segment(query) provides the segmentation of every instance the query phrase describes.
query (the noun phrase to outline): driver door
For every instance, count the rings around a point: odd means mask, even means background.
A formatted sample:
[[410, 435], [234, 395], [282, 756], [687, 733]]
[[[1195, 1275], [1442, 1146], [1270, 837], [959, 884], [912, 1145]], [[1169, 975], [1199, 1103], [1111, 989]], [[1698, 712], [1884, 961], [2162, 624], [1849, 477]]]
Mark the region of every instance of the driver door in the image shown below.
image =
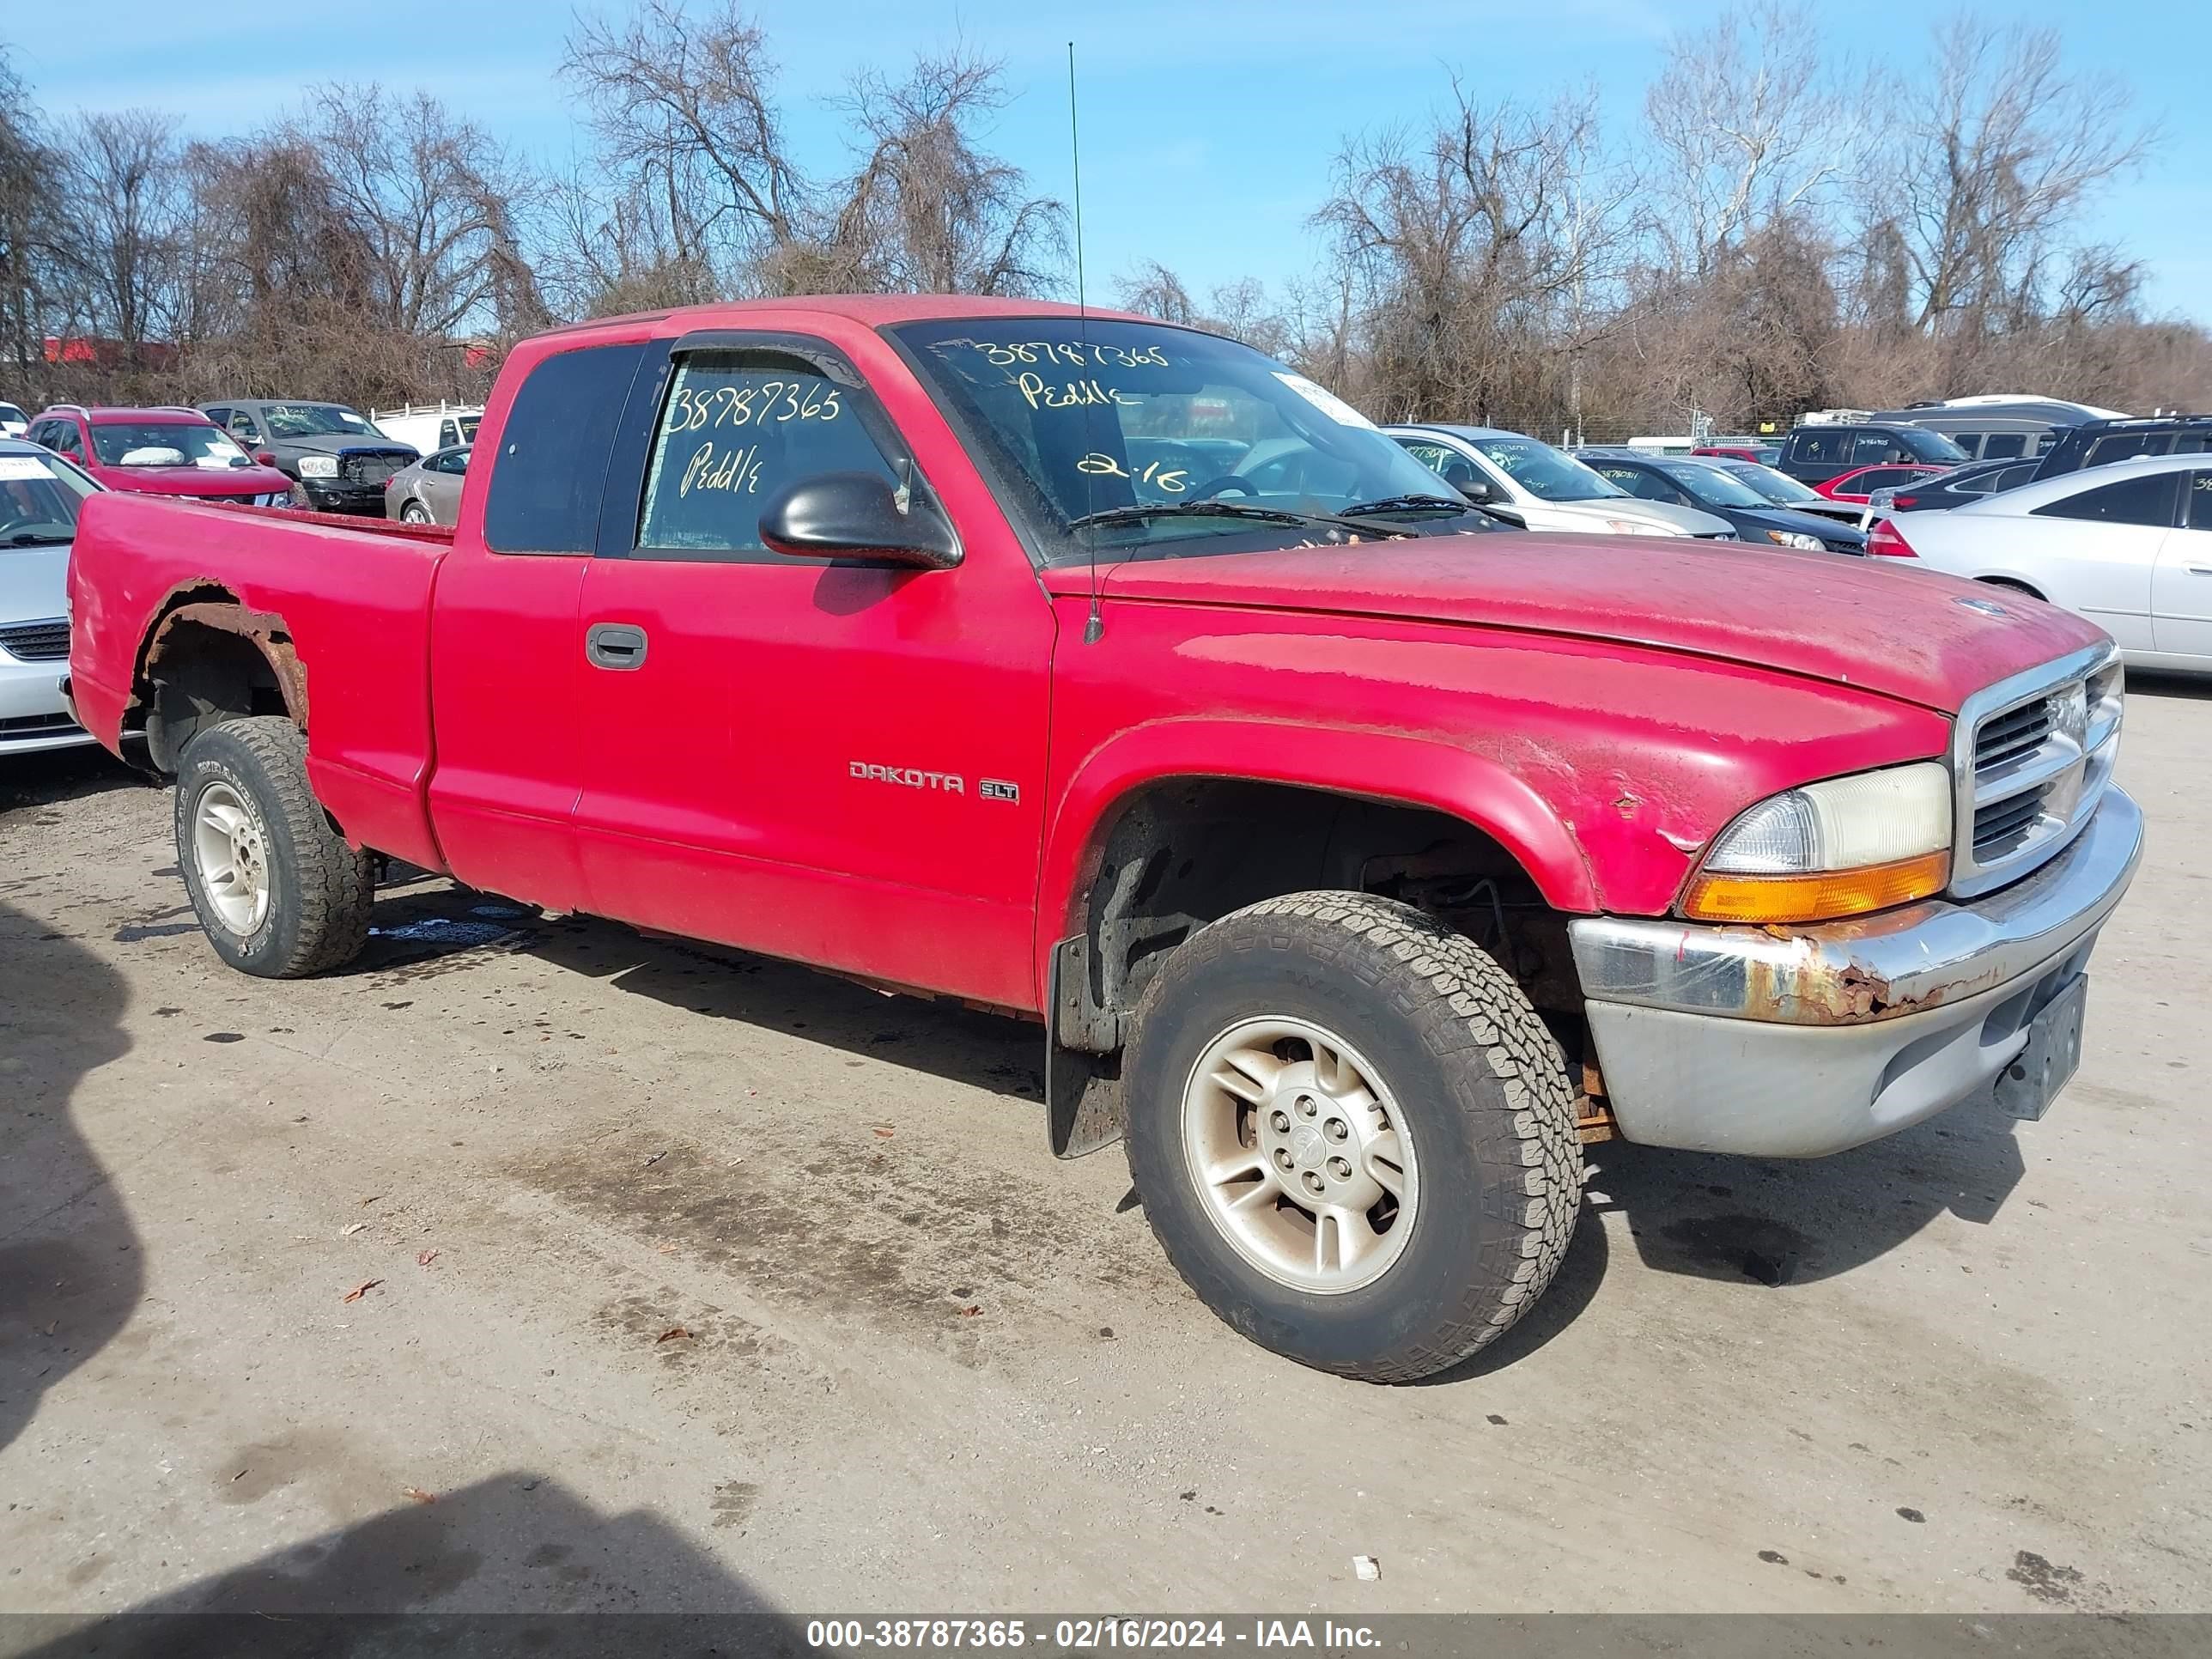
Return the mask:
[[584, 665], [583, 776], [574, 819], [590, 909], [641, 925], [1012, 1007], [1034, 1006], [1033, 907], [1039, 856], [1053, 617], [1030, 566], [1003, 523], [963, 523], [963, 562], [951, 570], [914, 570], [857, 559], [793, 559], [767, 551], [758, 534], [763, 502], [784, 483], [834, 471], [875, 473], [893, 486], [934, 493], [902, 436], [840, 350], [813, 337], [720, 331], [667, 343], [661, 374], [641, 377], [611, 469], [599, 548], [586, 575], [574, 648]]

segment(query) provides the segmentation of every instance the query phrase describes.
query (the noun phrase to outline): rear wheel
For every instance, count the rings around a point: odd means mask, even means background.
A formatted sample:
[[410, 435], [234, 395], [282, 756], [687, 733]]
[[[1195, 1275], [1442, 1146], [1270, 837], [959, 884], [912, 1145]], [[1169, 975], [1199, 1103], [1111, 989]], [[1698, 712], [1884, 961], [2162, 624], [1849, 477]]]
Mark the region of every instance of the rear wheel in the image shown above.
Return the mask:
[[1267, 1348], [1320, 1369], [1373, 1382], [1407, 1382], [1455, 1364], [1508, 1328], [1547, 1286], [1565, 1253], [1580, 1203], [1580, 1158], [1563, 1054], [1510, 976], [1472, 942], [1411, 908], [1357, 893], [1317, 892], [1264, 902], [1206, 927], [1170, 956], [1147, 991], [1127, 1057], [1129, 1163], [1150, 1222], [1177, 1270], [1218, 1316]]
[[402, 514], [403, 521], [412, 525], [425, 526], [432, 523], [432, 517], [428, 508], [419, 501], [410, 501], [403, 507]]
[[184, 750], [176, 781], [175, 834], [179, 862], [196, 914], [214, 950], [229, 966], [260, 977], [301, 977], [340, 965], [357, 954], [366, 942], [374, 884], [371, 856], [350, 848], [314, 799], [307, 779], [305, 737], [288, 717], [259, 717], [222, 723], [198, 732]]

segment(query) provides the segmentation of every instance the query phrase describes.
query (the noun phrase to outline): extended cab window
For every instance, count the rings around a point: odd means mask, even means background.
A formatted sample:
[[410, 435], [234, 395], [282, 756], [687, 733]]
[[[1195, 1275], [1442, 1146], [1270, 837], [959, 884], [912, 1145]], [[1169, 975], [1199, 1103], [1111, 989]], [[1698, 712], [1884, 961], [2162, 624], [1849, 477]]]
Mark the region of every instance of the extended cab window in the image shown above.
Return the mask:
[[484, 539], [494, 552], [588, 553], [595, 545], [601, 495], [614, 434], [646, 345], [641, 342], [578, 349], [549, 356], [532, 369], [517, 393], [499, 440], [485, 509]]
[[2172, 526], [2177, 473], [2167, 471], [2140, 476], [2079, 493], [2035, 509], [2033, 515], [2150, 526]]
[[2212, 471], [2199, 471], [2190, 475], [2187, 522], [2189, 529], [2212, 532]]
[[896, 489], [902, 481], [865, 425], [852, 390], [800, 358], [771, 350], [708, 350], [679, 357], [670, 383], [648, 467], [636, 543], [639, 550], [708, 555], [765, 552], [758, 533], [762, 501], [775, 490], [798, 479], [839, 471], [872, 472]]

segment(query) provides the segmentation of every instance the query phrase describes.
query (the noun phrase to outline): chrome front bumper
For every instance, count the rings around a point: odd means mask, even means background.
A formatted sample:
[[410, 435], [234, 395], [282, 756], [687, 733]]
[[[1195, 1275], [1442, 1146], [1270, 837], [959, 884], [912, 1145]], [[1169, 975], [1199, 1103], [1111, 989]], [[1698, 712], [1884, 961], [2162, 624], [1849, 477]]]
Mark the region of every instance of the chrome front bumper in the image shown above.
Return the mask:
[[1972, 902], [1931, 901], [1866, 919], [1787, 931], [1606, 917], [1576, 920], [1570, 928], [1591, 1034], [1613, 1115], [1625, 1138], [1646, 1144], [1769, 1157], [1814, 1157], [1840, 1151], [1907, 1127], [1988, 1088], [2025, 1043], [2029, 1021], [2083, 970], [2099, 929], [2123, 896], [2141, 857], [2142, 814], [2130, 796], [2112, 787], [2071, 845], [2033, 874]]

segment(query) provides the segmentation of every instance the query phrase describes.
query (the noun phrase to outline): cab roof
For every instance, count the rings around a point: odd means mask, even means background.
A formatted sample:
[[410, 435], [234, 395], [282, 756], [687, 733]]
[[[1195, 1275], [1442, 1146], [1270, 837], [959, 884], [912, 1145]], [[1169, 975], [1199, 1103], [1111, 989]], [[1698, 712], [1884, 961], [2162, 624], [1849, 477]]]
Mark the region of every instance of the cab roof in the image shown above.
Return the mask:
[[697, 329], [741, 324], [754, 315], [805, 313], [837, 317], [872, 327], [918, 321], [1032, 318], [1066, 318], [1158, 323], [1158, 319], [1128, 312], [1042, 300], [952, 295], [884, 294], [808, 295], [728, 301], [589, 319], [545, 331], [550, 335], [570, 335], [611, 326], [673, 320]]

